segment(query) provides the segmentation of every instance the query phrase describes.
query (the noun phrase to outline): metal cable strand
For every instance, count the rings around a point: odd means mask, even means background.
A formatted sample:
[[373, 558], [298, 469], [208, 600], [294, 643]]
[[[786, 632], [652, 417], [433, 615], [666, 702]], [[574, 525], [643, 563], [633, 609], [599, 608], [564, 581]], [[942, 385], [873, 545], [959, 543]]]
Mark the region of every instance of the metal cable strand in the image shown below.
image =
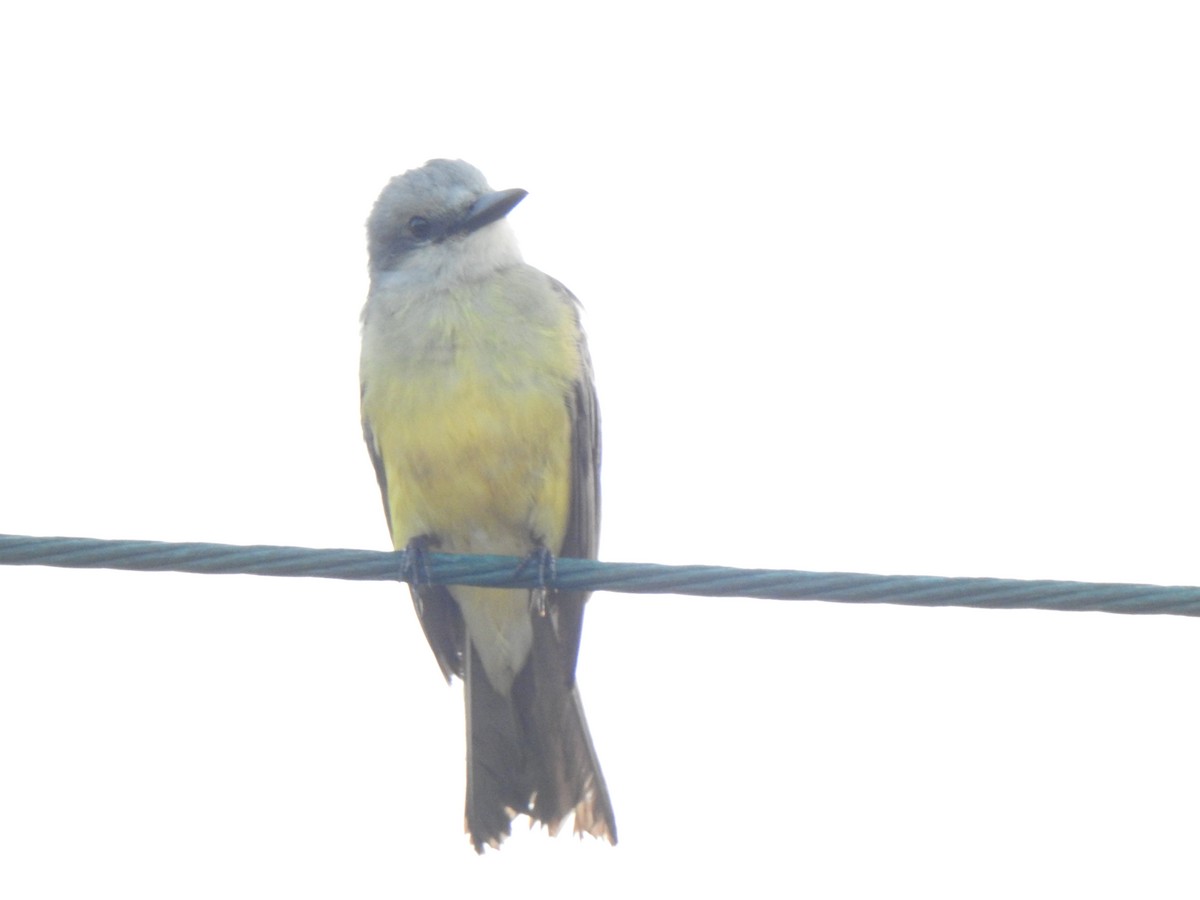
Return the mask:
[[[901, 576], [624, 563], [559, 558], [553, 582], [554, 587], [634, 593], [665, 593], [789, 600], [810, 599], [852, 603], [886, 603], [929, 607], [944, 606], [1005, 609], [1036, 609], [1200, 616], [1200, 588], [1145, 585], [926, 576]], [[0, 564], [231, 574], [334, 578], [346, 580], [404, 580], [404, 553], [341, 549], [318, 549], [265, 545], [243, 546], [215, 544], [0, 535]], [[538, 587], [536, 566], [516, 574], [521, 561], [512, 557], [435, 554], [428, 554], [428, 574], [432, 583]]]

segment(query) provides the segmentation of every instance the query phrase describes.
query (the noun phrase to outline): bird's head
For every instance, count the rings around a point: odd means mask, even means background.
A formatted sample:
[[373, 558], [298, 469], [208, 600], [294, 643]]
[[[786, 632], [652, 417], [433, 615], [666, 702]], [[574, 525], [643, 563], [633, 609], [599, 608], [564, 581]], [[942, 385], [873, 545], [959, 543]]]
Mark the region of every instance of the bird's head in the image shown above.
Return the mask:
[[368, 220], [369, 268], [373, 280], [394, 277], [417, 280], [469, 280], [481, 278], [521, 260], [515, 237], [504, 218], [527, 194], [521, 189], [493, 191], [479, 170], [460, 160], [436, 159], [392, 179], [383, 189]]

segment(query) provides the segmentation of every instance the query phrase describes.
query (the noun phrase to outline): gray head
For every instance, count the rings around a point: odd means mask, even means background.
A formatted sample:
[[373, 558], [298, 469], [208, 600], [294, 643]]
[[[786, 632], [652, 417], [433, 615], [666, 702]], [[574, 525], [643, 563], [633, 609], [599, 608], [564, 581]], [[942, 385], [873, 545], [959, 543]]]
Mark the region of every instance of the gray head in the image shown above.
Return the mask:
[[373, 280], [395, 273], [407, 278], [467, 280], [484, 276], [520, 261], [515, 239], [504, 218], [527, 193], [519, 189], [493, 192], [478, 169], [460, 160], [436, 159], [392, 179], [382, 191], [367, 222], [370, 272]]

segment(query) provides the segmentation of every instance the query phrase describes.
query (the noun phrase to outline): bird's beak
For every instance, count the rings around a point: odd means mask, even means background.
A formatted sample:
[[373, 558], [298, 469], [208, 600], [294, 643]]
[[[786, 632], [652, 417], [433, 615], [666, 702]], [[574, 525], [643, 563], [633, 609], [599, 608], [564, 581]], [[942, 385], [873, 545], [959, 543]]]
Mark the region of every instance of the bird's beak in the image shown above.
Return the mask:
[[454, 230], [461, 232], [471, 232], [494, 222], [504, 217], [527, 195], [527, 191], [518, 188], [488, 193], [477, 199]]

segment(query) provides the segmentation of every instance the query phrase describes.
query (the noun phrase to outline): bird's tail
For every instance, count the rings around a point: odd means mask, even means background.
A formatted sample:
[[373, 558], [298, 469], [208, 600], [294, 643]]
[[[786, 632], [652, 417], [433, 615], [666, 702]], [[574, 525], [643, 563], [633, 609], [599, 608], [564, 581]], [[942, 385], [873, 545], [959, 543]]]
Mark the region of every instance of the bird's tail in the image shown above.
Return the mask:
[[508, 697], [493, 688], [473, 647], [468, 652], [466, 670], [467, 770], [466, 828], [478, 853], [486, 846], [497, 847], [510, 832], [512, 818], [522, 813], [545, 824], [551, 834], [556, 834], [567, 815], [574, 812], [574, 832], [604, 838], [615, 844], [617, 837], [611, 802], [590, 737], [578, 691], [548, 616], [533, 616], [534, 638], [530, 658], [515, 680]]

